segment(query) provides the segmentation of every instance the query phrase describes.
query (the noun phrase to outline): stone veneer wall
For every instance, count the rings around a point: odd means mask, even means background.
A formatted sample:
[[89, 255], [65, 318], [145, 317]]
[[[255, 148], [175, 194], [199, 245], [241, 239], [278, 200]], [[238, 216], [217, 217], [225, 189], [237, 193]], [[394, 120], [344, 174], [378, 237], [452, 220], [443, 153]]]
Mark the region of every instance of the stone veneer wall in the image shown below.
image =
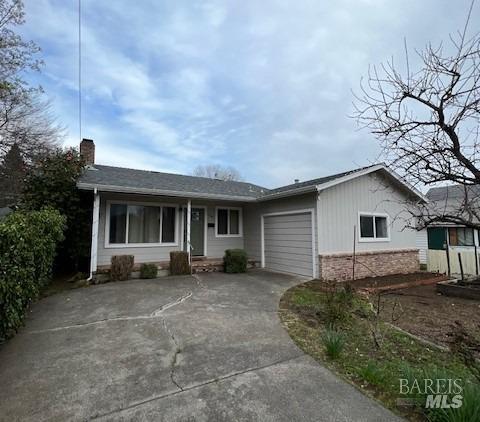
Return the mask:
[[[391, 250], [360, 252], [356, 253], [355, 275], [355, 279], [393, 274], [404, 274], [419, 271], [420, 267], [418, 249], [400, 249], [398, 250]], [[353, 254], [345, 253], [337, 254], [325, 254], [319, 255], [319, 277], [325, 280], [346, 281], [352, 279]]]

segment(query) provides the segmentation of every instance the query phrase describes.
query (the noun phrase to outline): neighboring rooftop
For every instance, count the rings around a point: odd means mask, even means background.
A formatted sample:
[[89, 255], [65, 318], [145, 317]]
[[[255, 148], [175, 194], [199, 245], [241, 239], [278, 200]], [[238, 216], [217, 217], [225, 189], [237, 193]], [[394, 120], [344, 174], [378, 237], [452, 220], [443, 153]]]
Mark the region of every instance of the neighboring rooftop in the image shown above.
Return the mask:
[[[456, 184], [458, 185], [453, 185], [430, 188], [426, 195], [429, 200], [435, 202], [440, 201], [444, 201], [450, 199], [462, 200], [465, 196], [465, 190], [466, 186]], [[480, 196], [480, 186], [473, 185], [467, 187], [467, 193], [472, 199]]]

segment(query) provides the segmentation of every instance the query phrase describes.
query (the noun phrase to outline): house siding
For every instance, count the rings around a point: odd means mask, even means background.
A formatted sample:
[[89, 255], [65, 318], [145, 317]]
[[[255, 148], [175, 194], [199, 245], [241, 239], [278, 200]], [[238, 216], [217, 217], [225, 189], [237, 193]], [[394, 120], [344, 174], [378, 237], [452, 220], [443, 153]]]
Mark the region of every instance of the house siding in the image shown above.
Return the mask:
[[[178, 213], [179, 222], [177, 230], [177, 237], [178, 241], [176, 246], [121, 247], [105, 247], [107, 201], [113, 200], [121, 202], [124, 201], [132, 201], [150, 203], [159, 203], [182, 207], [187, 205], [187, 199], [177, 198], [140, 195], [112, 194], [101, 194], [100, 205], [99, 228], [98, 240], [97, 263], [98, 267], [105, 267], [110, 265], [111, 257], [115, 255], [133, 255], [135, 263], [156, 262], [160, 262], [169, 261], [169, 252], [181, 250], [182, 246], [183, 223], [182, 214]], [[224, 256], [224, 251], [227, 249], [244, 247], [244, 237], [215, 237], [215, 227], [207, 227], [207, 257], [212, 258], [219, 258]], [[232, 206], [239, 207], [238, 203], [210, 201], [192, 201], [192, 207], [207, 207], [205, 219], [206, 218], [207, 223], [215, 223], [215, 214], [217, 206]]]
[[[356, 251], [361, 252], [386, 250], [407, 249], [415, 248], [416, 242], [416, 230], [404, 227], [408, 214], [405, 208], [406, 197], [404, 193], [387, 181], [378, 172], [359, 177], [320, 192], [318, 203], [319, 222], [318, 227], [320, 241], [318, 246], [319, 254], [353, 252], [354, 226], [356, 230]], [[390, 241], [368, 242], [359, 242], [358, 219], [358, 212], [385, 213], [389, 215], [391, 224], [390, 231]]]
[[[381, 276], [396, 273], [407, 273], [417, 271], [419, 267], [419, 253], [417, 245], [417, 230], [406, 227], [406, 223], [409, 216], [406, 206], [406, 194], [378, 173], [371, 173], [332, 187], [321, 192], [318, 198], [318, 236], [320, 240], [318, 245], [320, 268], [320, 277], [331, 280], [346, 280], [352, 277], [353, 271], [352, 265], [354, 238], [355, 231], [356, 269], [356, 278], [371, 276]], [[387, 214], [390, 220], [390, 239], [386, 241], [363, 242], [359, 240], [359, 212]]]

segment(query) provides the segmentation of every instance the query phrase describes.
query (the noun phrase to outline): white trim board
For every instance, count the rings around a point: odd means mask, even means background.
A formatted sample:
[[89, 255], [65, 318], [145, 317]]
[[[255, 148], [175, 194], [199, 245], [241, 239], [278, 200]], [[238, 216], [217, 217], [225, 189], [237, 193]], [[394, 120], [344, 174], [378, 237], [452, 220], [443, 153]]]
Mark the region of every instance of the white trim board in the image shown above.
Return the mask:
[[312, 250], [312, 277], [315, 278], [317, 277], [317, 261], [316, 250], [315, 233], [316, 229], [315, 224], [315, 208], [308, 208], [306, 209], [294, 210], [288, 211], [268, 213], [261, 215], [261, 267], [265, 269], [265, 217], [281, 216], [288, 215], [305, 214], [310, 213], [311, 217], [311, 228]]

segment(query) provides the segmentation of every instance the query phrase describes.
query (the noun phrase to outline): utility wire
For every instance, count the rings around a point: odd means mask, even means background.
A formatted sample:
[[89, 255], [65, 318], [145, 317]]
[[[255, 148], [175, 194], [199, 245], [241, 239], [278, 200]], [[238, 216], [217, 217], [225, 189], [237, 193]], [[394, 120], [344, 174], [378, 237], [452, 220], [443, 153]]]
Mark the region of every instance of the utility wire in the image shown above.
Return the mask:
[[82, 80], [81, 75], [82, 77], [81, 48], [81, 0], [78, 0], [78, 108], [79, 130], [79, 141], [83, 140], [82, 139]]

